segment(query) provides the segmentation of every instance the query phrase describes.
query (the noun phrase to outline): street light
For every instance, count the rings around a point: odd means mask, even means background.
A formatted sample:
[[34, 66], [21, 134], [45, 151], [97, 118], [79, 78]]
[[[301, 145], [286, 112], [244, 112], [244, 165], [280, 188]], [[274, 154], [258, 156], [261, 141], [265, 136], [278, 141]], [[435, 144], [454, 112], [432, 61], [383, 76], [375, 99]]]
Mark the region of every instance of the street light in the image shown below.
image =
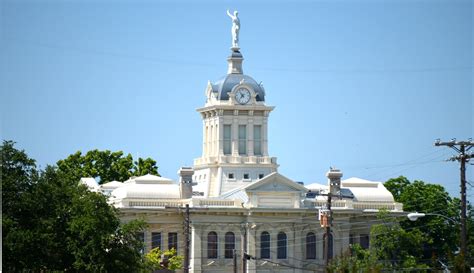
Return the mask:
[[427, 215], [438, 216], [446, 219], [453, 222], [454, 223], [458, 223], [453, 219], [451, 218], [441, 214], [431, 213], [423, 213], [413, 212], [415, 213], [411, 213], [407, 214], [408, 219], [412, 221], [416, 221], [419, 218], [424, 217]]

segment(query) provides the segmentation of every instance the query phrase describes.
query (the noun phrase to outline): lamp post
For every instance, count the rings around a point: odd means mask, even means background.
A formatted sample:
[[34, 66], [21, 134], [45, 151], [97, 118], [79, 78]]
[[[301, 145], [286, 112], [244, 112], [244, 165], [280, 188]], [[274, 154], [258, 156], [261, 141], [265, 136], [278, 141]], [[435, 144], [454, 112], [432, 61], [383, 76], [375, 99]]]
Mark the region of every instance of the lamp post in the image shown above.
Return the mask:
[[451, 218], [441, 214], [431, 213], [423, 213], [413, 212], [415, 213], [411, 213], [407, 214], [407, 218], [412, 221], [416, 221], [419, 217], [420, 218], [427, 216], [427, 215], [432, 216], [438, 216], [446, 219], [453, 222], [453, 223], [457, 223], [458, 222]]

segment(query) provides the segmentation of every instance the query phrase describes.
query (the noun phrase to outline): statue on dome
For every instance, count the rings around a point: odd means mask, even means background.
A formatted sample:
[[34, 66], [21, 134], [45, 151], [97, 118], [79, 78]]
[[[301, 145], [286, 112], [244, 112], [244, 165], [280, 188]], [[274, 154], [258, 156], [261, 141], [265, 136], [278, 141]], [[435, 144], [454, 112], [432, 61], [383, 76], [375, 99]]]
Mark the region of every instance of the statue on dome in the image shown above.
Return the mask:
[[239, 43], [239, 35], [240, 25], [240, 21], [238, 17], [238, 11], [234, 11], [234, 12], [233, 16], [227, 9], [227, 14], [232, 20], [232, 44], [232, 49], [238, 50], [239, 48], [238, 41]]

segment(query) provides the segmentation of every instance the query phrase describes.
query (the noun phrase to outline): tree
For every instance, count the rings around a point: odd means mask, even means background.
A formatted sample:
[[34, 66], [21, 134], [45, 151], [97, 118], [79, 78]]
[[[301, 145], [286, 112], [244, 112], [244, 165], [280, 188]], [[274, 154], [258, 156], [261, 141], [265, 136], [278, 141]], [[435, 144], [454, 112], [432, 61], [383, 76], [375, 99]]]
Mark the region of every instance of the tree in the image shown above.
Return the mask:
[[102, 151], [95, 149], [83, 154], [79, 151], [70, 155], [65, 159], [57, 161], [58, 170], [68, 175], [72, 179], [78, 181], [83, 177], [92, 177], [97, 179], [100, 184], [113, 181], [123, 181], [127, 180], [132, 176], [138, 176], [148, 174], [159, 175], [155, 160], [148, 158], [144, 159], [139, 157], [135, 162], [131, 154], [126, 155], [121, 151], [112, 152], [108, 150]]
[[[1, 148], [0, 146], [1, 162], [0, 160], [1, 170], [2, 204], [2, 229], [3, 265], [14, 264], [18, 257], [24, 257], [25, 261], [31, 259], [32, 253], [28, 251], [29, 243], [34, 238], [34, 234], [30, 230], [19, 228], [28, 224], [23, 221], [34, 215], [27, 208], [28, 202], [22, 197], [30, 195], [38, 174], [36, 168], [35, 161], [27, 156], [24, 150], [18, 150], [14, 148], [15, 143], [12, 141], [3, 141]], [[21, 267], [21, 261], [16, 266]]]
[[377, 217], [383, 223], [373, 225], [370, 232], [371, 244], [369, 249], [365, 250], [358, 244], [352, 245], [350, 251], [339, 257], [332, 260], [328, 272], [376, 272], [389, 271], [398, 272], [410, 270], [414, 270], [421, 271], [429, 267], [421, 261], [421, 255], [423, 251], [423, 244], [426, 240], [421, 232], [417, 231], [411, 231], [403, 229], [396, 219], [390, 216], [387, 211], [380, 211]]
[[[422, 255], [423, 259], [429, 261], [430, 266], [435, 267], [441, 267], [440, 261], [446, 263], [454, 254], [457, 250], [459, 243], [458, 232], [453, 232], [459, 230], [459, 216], [460, 206], [459, 199], [450, 197], [449, 195], [441, 185], [431, 184], [416, 180], [411, 182], [406, 178], [402, 176], [387, 181], [384, 185], [392, 192], [396, 201], [403, 203], [404, 211], [411, 212], [419, 212], [436, 214], [440, 214], [446, 217], [431, 215], [421, 218], [414, 222], [406, 220], [399, 224], [406, 230], [410, 232], [421, 232], [427, 239], [423, 245], [423, 251]], [[445, 217], [453, 219], [455, 221], [448, 221]]]
[[326, 272], [331, 273], [347, 272], [354, 273], [364, 272], [371, 273], [377, 273], [382, 271], [382, 264], [377, 261], [376, 255], [369, 250], [364, 249], [358, 244], [350, 245], [350, 249], [346, 251], [343, 255], [337, 257], [331, 261]]
[[148, 252], [145, 256], [145, 260], [147, 268], [152, 271], [156, 270], [167, 269], [172, 270], [181, 269], [184, 260], [184, 256], [177, 255], [176, 249], [171, 249], [163, 251], [159, 248], [155, 248]]
[[37, 171], [33, 159], [29, 158], [25, 152], [15, 149], [13, 142], [5, 141], [1, 147], [2, 194], [4, 207], [2, 224], [3, 268], [4, 272], [22, 272], [26, 271], [41, 272], [59, 271], [82, 272], [140, 272], [144, 267], [143, 257], [140, 253], [143, 244], [136, 234], [145, 228], [145, 222], [137, 220], [122, 225], [118, 216], [118, 211], [107, 203], [106, 197], [99, 193], [91, 192], [76, 179], [76, 172], [62, 172], [52, 165], [41, 171]]
[[373, 252], [377, 260], [382, 264], [384, 269], [397, 270], [401, 270], [427, 268], [427, 265], [422, 262], [423, 246], [428, 240], [423, 233], [416, 229], [414, 230], [408, 230], [403, 228], [397, 220], [392, 217], [390, 217], [386, 211], [380, 211], [378, 217], [383, 223], [371, 226], [371, 235], [372, 242], [370, 248], [371, 252]]

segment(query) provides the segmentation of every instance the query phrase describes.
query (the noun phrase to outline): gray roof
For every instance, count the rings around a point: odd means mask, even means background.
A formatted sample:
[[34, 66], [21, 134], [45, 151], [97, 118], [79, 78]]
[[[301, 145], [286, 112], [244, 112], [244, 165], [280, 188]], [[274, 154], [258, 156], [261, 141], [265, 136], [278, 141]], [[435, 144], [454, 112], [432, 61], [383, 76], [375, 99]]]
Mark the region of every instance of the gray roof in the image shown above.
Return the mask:
[[244, 74], [228, 74], [214, 83], [212, 85], [213, 92], [219, 93], [217, 99], [222, 100], [229, 100], [228, 92], [231, 92], [233, 87], [237, 85], [243, 80], [245, 84], [251, 86], [256, 93], [256, 101], [265, 101], [265, 92], [263, 86], [255, 81], [252, 77]]

